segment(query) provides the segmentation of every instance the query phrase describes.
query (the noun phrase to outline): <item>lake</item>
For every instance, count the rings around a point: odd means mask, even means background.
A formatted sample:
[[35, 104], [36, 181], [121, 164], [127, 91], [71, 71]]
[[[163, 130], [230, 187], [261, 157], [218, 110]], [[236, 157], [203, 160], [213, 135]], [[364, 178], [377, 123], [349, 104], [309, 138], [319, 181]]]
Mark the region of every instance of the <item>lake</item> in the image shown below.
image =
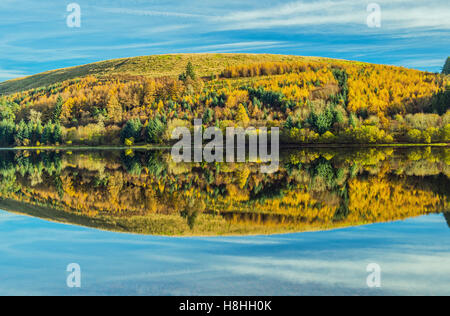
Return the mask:
[[[260, 173], [261, 162], [229, 163], [174, 163], [168, 150], [0, 150], [0, 295], [286, 295], [437, 295], [450, 294], [450, 212], [449, 203], [450, 147], [369, 147], [364, 148], [295, 148], [281, 150], [278, 171], [270, 174]], [[80, 268], [81, 287], [69, 287], [67, 281], [72, 273], [65, 268], [75, 262]], [[379, 267], [376, 286], [367, 281], [374, 272], [367, 267]]]

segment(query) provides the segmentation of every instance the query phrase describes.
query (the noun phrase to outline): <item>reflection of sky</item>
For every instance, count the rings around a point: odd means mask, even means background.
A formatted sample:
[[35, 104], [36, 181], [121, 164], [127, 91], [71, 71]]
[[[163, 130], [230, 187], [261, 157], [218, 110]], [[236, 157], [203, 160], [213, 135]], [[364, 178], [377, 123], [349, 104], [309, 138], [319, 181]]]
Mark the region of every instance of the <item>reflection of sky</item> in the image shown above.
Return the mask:
[[[450, 231], [442, 215], [427, 216], [400, 222], [372, 225], [325, 232], [249, 237], [184, 238], [172, 238], [112, 233], [48, 222], [38, 219], [0, 212], [0, 295], [14, 294], [114, 294], [185, 295], [290, 295], [315, 294], [450, 294]], [[366, 266], [373, 261], [382, 267], [382, 289], [369, 289], [366, 285]], [[66, 287], [66, 266], [73, 262], [80, 264], [82, 271], [82, 289], [70, 289]]]

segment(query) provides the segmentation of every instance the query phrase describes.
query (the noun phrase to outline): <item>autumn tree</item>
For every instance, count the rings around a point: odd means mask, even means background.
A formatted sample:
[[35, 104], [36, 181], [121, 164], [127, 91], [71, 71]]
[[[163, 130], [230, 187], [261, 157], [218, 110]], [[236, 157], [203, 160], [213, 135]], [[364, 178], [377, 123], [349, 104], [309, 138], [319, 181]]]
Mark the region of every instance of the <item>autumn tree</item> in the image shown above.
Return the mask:
[[236, 120], [241, 123], [245, 126], [250, 122], [250, 120], [248, 116], [247, 112], [245, 108], [241, 103], [238, 107], [238, 108], [236, 116]]
[[113, 121], [114, 123], [118, 123], [122, 122], [123, 118], [123, 111], [122, 107], [117, 98], [114, 94], [111, 94], [107, 105], [107, 111], [109, 119]]

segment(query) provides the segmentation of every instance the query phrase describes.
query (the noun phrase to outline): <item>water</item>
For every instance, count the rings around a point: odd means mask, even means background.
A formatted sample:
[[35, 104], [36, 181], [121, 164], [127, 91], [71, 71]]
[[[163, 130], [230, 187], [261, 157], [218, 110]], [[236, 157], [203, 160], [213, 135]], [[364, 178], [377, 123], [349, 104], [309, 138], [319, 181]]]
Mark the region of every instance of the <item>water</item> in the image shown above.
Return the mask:
[[[259, 164], [173, 164], [167, 151], [0, 151], [0, 218], [0, 294], [141, 295], [375, 295], [404, 294], [450, 295], [450, 220], [448, 201], [449, 193], [450, 151], [446, 148], [321, 149], [283, 150], [279, 170], [276, 174], [260, 174]], [[77, 262], [81, 268], [81, 288], [68, 288], [66, 266]], [[381, 267], [381, 288], [368, 288], [366, 281], [369, 274], [365, 269], [372, 262]]]

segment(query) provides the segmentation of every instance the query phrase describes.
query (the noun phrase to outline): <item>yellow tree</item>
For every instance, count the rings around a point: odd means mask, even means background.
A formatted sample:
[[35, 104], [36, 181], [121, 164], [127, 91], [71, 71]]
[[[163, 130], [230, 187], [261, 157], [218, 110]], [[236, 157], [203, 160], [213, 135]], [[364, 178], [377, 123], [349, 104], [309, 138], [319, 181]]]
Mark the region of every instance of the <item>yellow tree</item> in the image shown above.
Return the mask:
[[115, 123], [120, 123], [123, 119], [123, 112], [122, 107], [117, 98], [114, 94], [111, 94], [109, 100], [107, 104], [107, 109], [108, 117]]
[[248, 116], [247, 112], [245, 108], [242, 104], [239, 104], [238, 110], [236, 116], [236, 120], [241, 123], [245, 126], [246, 126], [249, 124], [250, 120]]

